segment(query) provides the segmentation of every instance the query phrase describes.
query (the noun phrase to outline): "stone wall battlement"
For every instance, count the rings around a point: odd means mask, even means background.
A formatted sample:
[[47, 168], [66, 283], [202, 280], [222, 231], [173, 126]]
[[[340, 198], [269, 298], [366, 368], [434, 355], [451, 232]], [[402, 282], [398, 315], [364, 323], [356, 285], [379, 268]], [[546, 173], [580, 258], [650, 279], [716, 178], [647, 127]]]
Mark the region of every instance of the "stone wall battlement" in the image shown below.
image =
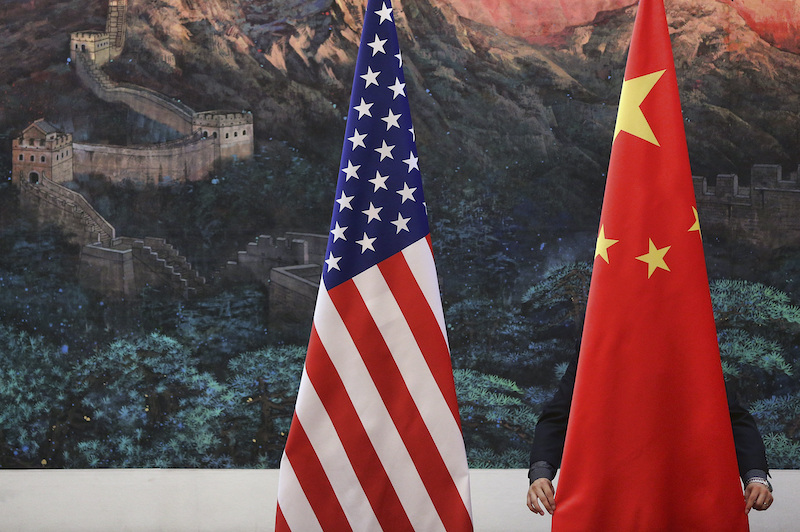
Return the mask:
[[785, 174], [780, 165], [759, 164], [752, 167], [749, 186], [742, 185], [737, 174], [719, 174], [712, 186], [706, 177], [698, 176], [692, 177], [701, 225], [710, 234], [718, 234], [734, 237], [759, 246], [778, 247], [800, 244], [800, 184], [798, 180], [799, 170]]
[[314, 245], [314, 240], [324, 240], [327, 246], [327, 237], [318, 235], [295, 233], [287, 233], [282, 237], [274, 237], [270, 235], [261, 235], [253, 242], [248, 243], [246, 250], [238, 253], [240, 259], [246, 256], [250, 258], [256, 257], [260, 259], [273, 262], [276, 266], [295, 265], [302, 265], [311, 263], [322, 264], [324, 260], [324, 248], [321, 254], [314, 252], [319, 247]]
[[176, 141], [162, 144], [121, 146], [86, 144], [73, 144], [73, 170], [76, 175], [102, 174], [111, 181], [119, 183], [129, 181], [135, 184], [166, 184], [204, 179], [217, 163], [217, 148], [213, 140], [204, 138], [199, 133]]
[[136, 112], [173, 130], [183, 137], [177, 141], [157, 145], [137, 146], [117, 146], [86, 144], [76, 145], [75, 174], [104, 174], [114, 181], [129, 180], [136, 183], [167, 183], [205, 178], [221, 161], [251, 158], [254, 152], [253, 117], [249, 111], [211, 110], [197, 113], [182, 102], [145, 87], [113, 81], [100, 67], [121, 53], [124, 43], [127, 0], [109, 0], [106, 31], [78, 31], [70, 34], [70, 56], [77, 76], [97, 97], [105, 101], [124, 104]]
[[153, 120], [166, 125], [182, 134], [191, 134], [194, 111], [183, 103], [170, 99], [159, 93], [150, 89], [130, 84], [115, 82], [94, 62], [88, 54], [82, 52], [74, 53], [73, 63], [79, 78], [99, 99], [114, 103], [123, 103], [135, 111]]
[[55, 183], [42, 176], [39, 182], [34, 184], [26, 180], [19, 181], [22, 192], [21, 196], [24, 203], [37, 209], [52, 221], [56, 221], [67, 233], [73, 235], [72, 239], [78, 243], [108, 241], [115, 237], [115, 228], [95, 211], [84, 197], [77, 193]]
[[134, 297], [147, 287], [157, 288], [165, 287], [184, 297], [191, 297], [204, 287], [206, 280], [195, 271], [184, 257], [179, 254], [176, 249], [162, 238], [147, 237], [142, 239], [127, 237], [119, 237], [103, 243], [89, 244], [82, 249], [81, 256], [80, 276], [81, 284], [117, 297]]
[[194, 114], [194, 126], [233, 126], [253, 124], [253, 117], [251, 113], [247, 112], [213, 111], [205, 111]]
[[45, 151], [49, 151], [54, 149], [58, 149], [72, 145], [72, 135], [66, 134], [61, 134], [54, 139], [50, 139], [39, 141], [35, 141], [31, 139], [18, 138], [12, 139], [12, 149], [17, 148], [22, 148]]
[[175, 148], [181, 148], [201, 142], [208, 141], [198, 131], [188, 136], [173, 140], [161, 143], [143, 144], [119, 145], [107, 144], [73, 143], [74, 150], [85, 149], [83, 150], [91, 149], [95, 151], [112, 151], [124, 153], [129, 153], [132, 155], [145, 153], [148, 152], [154, 155], [166, 150], [171, 150]]
[[792, 195], [800, 189], [798, 178], [800, 174], [800, 165], [796, 171], [785, 176], [780, 165], [757, 164], [752, 167], [749, 186], [742, 186], [740, 178], [737, 174], [720, 174], [716, 176], [714, 185], [710, 185], [708, 177], [700, 176], [693, 176], [695, 194], [698, 201], [708, 202], [741, 204], [745, 202], [750, 202], [762, 192], [767, 191], [777, 193], [772, 199], [780, 197], [782, 192]]
[[272, 269], [302, 265], [314, 265], [321, 266], [324, 262], [324, 253], [328, 236], [302, 233], [288, 233], [282, 237], [274, 237], [270, 235], [261, 235], [254, 241], [247, 244], [246, 249], [238, 252], [235, 259], [229, 260], [223, 268], [215, 274], [216, 277], [241, 281], [246, 280], [254, 280], [267, 284]]
[[108, 5], [108, 13], [106, 23], [106, 32], [112, 45], [112, 56], [115, 57], [120, 54], [124, 46], [126, 35], [126, 25], [125, 21], [127, 12], [127, 0], [109, 0]]
[[72, 33], [71, 38], [90, 41], [108, 40], [108, 34], [104, 32], [100, 31], [92, 30], [86, 30], [82, 31], [77, 31]]

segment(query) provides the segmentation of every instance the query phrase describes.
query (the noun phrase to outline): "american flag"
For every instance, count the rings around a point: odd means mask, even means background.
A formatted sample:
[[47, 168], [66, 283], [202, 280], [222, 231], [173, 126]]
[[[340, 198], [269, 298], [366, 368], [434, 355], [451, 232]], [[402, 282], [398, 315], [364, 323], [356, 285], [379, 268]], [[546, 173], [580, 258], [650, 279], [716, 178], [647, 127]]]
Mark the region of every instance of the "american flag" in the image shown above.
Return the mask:
[[414, 135], [391, 3], [387, 0], [369, 0], [359, 49], [325, 261], [297, 403], [280, 468], [276, 530], [314, 531], [433, 530], [463, 531], [472, 529], [469, 477], [437, 277], [435, 269]]

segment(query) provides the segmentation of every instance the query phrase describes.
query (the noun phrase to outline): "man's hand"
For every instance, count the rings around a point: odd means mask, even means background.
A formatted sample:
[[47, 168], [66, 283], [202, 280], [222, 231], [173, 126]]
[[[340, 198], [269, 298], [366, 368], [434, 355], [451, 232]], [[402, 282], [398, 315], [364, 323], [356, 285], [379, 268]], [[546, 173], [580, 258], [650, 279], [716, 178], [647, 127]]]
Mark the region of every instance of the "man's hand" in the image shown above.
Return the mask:
[[753, 508], [759, 511], [767, 510], [771, 505], [773, 501], [773, 497], [768, 487], [762, 484], [754, 482], [752, 482], [746, 486], [744, 494], [746, 505], [745, 510], [747, 514]]
[[550, 480], [546, 478], [539, 478], [530, 485], [527, 495], [527, 506], [531, 511], [540, 515], [544, 515], [544, 510], [552, 515], [555, 509], [554, 493], [554, 489]]

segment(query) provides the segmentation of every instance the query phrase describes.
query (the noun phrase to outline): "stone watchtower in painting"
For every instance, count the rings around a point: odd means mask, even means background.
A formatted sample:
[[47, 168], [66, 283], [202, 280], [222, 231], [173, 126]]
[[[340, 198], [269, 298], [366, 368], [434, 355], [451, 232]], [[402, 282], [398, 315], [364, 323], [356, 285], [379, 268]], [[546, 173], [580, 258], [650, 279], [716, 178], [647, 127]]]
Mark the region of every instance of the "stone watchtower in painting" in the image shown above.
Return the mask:
[[72, 135], [59, 131], [52, 125], [43, 119], [39, 119], [25, 129], [20, 136], [12, 140], [12, 159], [13, 165], [12, 182], [19, 186], [22, 179], [31, 184], [38, 184], [44, 177], [56, 183], [72, 182], [73, 177], [73, 162]]
[[111, 48], [108, 34], [97, 31], [82, 31], [71, 34], [70, 58], [75, 62], [77, 53], [85, 53], [95, 64], [102, 65], [108, 63], [111, 57]]
[[193, 132], [201, 134], [204, 139], [212, 139], [215, 147], [215, 160], [227, 160], [246, 159], [251, 157], [253, 153], [253, 118], [251, 113], [233, 111], [213, 110], [196, 113], [192, 121]]
[[109, 8], [105, 32], [97, 31], [79, 31], [71, 34], [70, 51], [71, 59], [75, 62], [77, 53], [84, 53], [93, 62], [98, 65], [103, 65], [116, 58], [120, 55], [124, 47], [126, 32], [125, 20], [127, 9], [127, 0], [109, 0]]

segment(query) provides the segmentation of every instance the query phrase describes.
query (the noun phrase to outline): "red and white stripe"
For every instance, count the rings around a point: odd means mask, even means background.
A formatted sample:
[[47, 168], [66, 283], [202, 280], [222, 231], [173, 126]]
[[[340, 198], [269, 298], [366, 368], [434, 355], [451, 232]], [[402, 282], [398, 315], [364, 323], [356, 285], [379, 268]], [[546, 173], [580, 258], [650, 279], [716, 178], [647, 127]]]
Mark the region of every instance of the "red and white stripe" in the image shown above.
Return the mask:
[[356, 531], [388, 530], [461, 531], [472, 530], [469, 476], [461, 431], [439, 289], [429, 239], [422, 239], [376, 266], [329, 290], [320, 286], [306, 362], [280, 472], [276, 530], [311, 531], [315, 530]]

